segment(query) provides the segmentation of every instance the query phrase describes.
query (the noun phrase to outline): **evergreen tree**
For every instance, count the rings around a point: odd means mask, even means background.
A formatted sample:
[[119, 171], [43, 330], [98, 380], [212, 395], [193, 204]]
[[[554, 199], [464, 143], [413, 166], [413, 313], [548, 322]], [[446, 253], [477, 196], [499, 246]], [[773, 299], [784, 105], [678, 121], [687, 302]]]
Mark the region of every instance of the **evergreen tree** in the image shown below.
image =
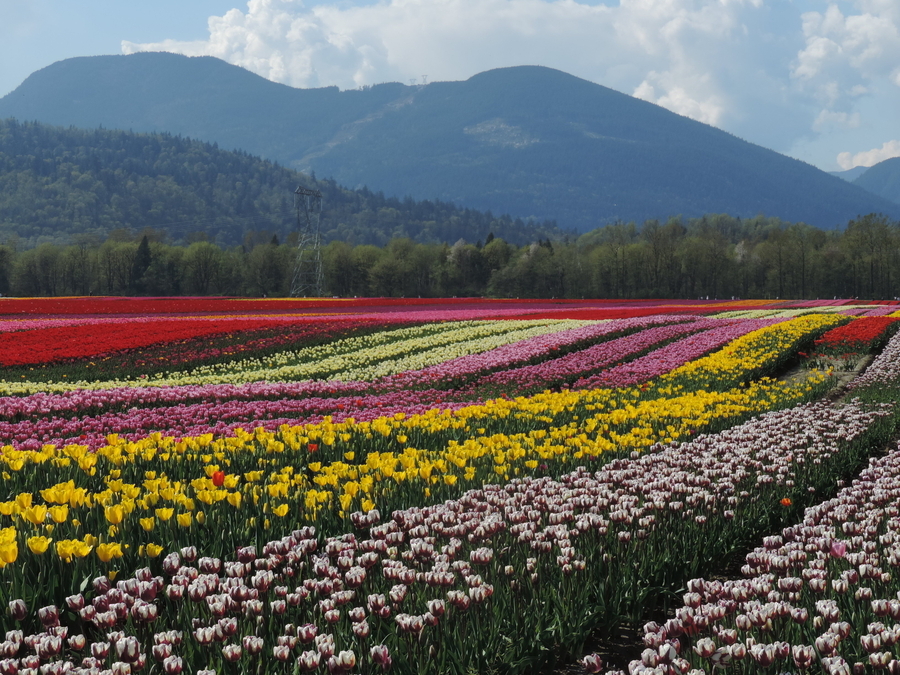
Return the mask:
[[144, 235], [139, 243], [132, 266], [131, 281], [131, 291], [135, 294], [141, 294], [145, 292], [144, 285], [144, 276], [152, 262], [152, 256], [147, 235]]

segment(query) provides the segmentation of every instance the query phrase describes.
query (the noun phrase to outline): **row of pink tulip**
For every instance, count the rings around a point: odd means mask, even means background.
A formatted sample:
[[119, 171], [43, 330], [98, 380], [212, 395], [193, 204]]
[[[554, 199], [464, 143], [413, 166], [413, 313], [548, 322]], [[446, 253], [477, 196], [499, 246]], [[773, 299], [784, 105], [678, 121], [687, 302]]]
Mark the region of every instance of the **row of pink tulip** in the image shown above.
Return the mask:
[[862, 316], [873, 317], [890, 315], [898, 310], [898, 305], [886, 305], [869, 308], [856, 308], [844, 310], [840, 310], [839, 313], [854, 316]]
[[448, 392], [440, 390], [390, 392], [381, 394], [361, 394], [355, 391], [352, 396], [338, 397], [305, 396], [297, 398], [288, 395], [275, 399], [249, 400], [245, 398], [151, 407], [136, 406], [126, 410], [92, 415], [50, 416], [43, 415], [17, 421], [0, 421], [0, 445], [10, 445], [18, 449], [36, 450], [47, 444], [57, 445], [80, 444], [95, 450], [107, 444], [106, 435], [117, 434], [127, 440], [138, 440], [154, 433], [180, 438], [212, 433], [218, 436], [233, 435], [238, 428], [263, 428], [273, 431], [285, 424], [294, 425], [320, 422], [327, 415], [337, 423], [351, 417], [360, 422], [402, 413], [406, 415], [424, 414], [435, 407], [452, 410], [481, 401], [476, 400], [447, 401]]
[[52, 415], [63, 416], [93, 414], [127, 409], [135, 407], [147, 408], [176, 405], [186, 405], [207, 401], [219, 402], [236, 401], [273, 401], [286, 398], [361, 396], [373, 388], [369, 382], [313, 381], [296, 382], [258, 382], [236, 385], [231, 384], [191, 385], [164, 387], [127, 387], [95, 390], [79, 389], [58, 393], [40, 393], [19, 397], [14, 396], [0, 397], [0, 417], [13, 420], [27, 417]]
[[709, 319], [698, 319], [693, 321], [648, 328], [627, 336], [598, 344], [571, 354], [532, 365], [509, 369], [480, 378], [477, 384], [485, 386], [503, 386], [514, 385], [520, 389], [544, 386], [573, 380], [579, 376], [591, 374], [604, 367], [644, 351], [661, 342], [721, 325], [721, 320]]
[[398, 388], [421, 385], [434, 386], [436, 382], [457, 382], [479, 374], [508, 369], [536, 359], [545, 359], [562, 348], [624, 332], [642, 329], [661, 324], [695, 322], [697, 317], [686, 315], [654, 315], [654, 316], [615, 320], [593, 324], [532, 338], [484, 352], [465, 356], [419, 370], [405, 372], [384, 379], [377, 383], [378, 387]]
[[[155, 323], [160, 320], [159, 316], [153, 315], [146, 316], [80, 317], [30, 319], [16, 319], [0, 318], [0, 333], [27, 330], [68, 327], [85, 325], [100, 326], [108, 326], [113, 329], [133, 324], [150, 323]], [[234, 316], [203, 315], [177, 316], [165, 317], [171, 320], [200, 321], [205, 320], [218, 323], [226, 322], [234, 324], [236, 329], [240, 329], [240, 323], [250, 321], [255, 322], [270, 320], [275, 324], [282, 324], [286, 321], [311, 321], [314, 317], [275, 314], [269, 315]]]
[[778, 323], [785, 319], [745, 319], [726, 323], [683, 338], [634, 360], [604, 371], [596, 375], [578, 380], [574, 386], [578, 388], [623, 387], [641, 383], [668, 372], [725, 344], [754, 330]]

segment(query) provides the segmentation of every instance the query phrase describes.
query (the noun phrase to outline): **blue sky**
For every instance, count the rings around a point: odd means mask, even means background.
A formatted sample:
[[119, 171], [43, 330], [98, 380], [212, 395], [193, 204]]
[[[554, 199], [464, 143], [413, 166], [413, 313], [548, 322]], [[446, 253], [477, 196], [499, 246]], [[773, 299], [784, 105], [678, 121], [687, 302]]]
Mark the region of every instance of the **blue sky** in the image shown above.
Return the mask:
[[346, 88], [386, 81], [459, 80], [491, 68], [525, 64], [547, 65], [650, 101], [827, 170], [870, 164], [900, 154], [900, 0], [285, 0], [158, 0], [148, 3], [101, 0], [0, 0], [0, 96], [7, 94], [34, 71], [68, 57], [153, 50], [217, 56], [273, 80], [300, 87], [335, 85]]

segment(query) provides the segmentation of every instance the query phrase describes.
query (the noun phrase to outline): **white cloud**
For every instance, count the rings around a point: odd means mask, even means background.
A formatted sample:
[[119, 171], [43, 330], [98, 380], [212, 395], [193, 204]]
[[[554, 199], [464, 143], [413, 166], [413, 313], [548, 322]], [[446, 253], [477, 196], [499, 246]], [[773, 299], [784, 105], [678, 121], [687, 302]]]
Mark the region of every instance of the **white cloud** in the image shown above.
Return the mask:
[[843, 152], [838, 155], [837, 162], [842, 169], [847, 170], [859, 166], [870, 167], [882, 161], [896, 157], [900, 157], [900, 141], [896, 140], [892, 140], [885, 143], [879, 148], [853, 154], [849, 152]]
[[[708, 94], [703, 98], [696, 98], [690, 94], [688, 89], [679, 85], [677, 79], [669, 75], [652, 72], [648, 76], [633, 92], [633, 96], [662, 106], [674, 112], [714, 126], [721, 124], [725, 109], [725, 104], [721, 97], [714, 94]], [[708, 78], [700, 77], [691, 83], [693, 91], [700, 92], [711, 90]], [[665, 93], [660, 96], [656, 95], [657, 87], [661, 88]]]
[[828, 110], [822, 110], [817, 117], [813, 124], [813, 130], [820, 132], [826, 132], [833, 129], [851, 129], [860, 127], [860, 113], [835, 112]]
[[900, 56], [900, 4], [895, 0], [858, 0], [852, 3], [842, 0], [841, 5], [859, 13], [844, 13], [837, 2], [831, 2], [824, 12], [809, 12], [802, 15], [802, 28], [806, 46], [798, 52], [791, 74], [800, 86], [815, 94], [823, 105], [830, 107], [868, 92], [867, 82], [876, 79], [893, 77], [895, 82], [900, 86], [900, 71], [897, 67]]

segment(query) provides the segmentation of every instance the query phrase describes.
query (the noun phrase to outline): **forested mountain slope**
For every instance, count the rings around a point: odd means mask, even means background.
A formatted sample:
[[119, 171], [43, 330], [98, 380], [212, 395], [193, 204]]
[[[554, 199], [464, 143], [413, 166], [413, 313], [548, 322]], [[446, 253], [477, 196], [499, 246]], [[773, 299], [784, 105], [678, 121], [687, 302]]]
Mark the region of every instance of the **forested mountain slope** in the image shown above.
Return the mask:
[[0, 116], [53, 124], [169, 132], [237, 148], [356, 188], [364, 185], [392, 196], [442, 200], [471, 208], [554, 221], [583, 232], [605, 223], [715, 212], [750, 218], [760, 213], [825, 228], [838, 227], [860, 214], [879, 212], [900, 217], [900, 206], [818, 169], [641, 100], [552, 69], [528, 66], [492, 70], [460, 82], [438, 82], [419, 87], [393, 83], [349, 91], [332, 88], [303, 90], [276, 84], [214, 58], [144, 53], [127, 56], [82, 57], [59, 62], [37, 72], [0, 101]]
[[885, 160], [869, 168], [862, 174], [854, 180], [854, 184], [893, 202], [900, 203], [900, 157]]
[[118, 229], [163, 231], [173, 242], [208, 238], [224, 246], [239, 244], [247, 238], [286, 238], [297, 226], [292, 192], [301, 184], [321, 190], [324, 196], [321, 225], [325, 241], [339, 239], [354, 244], [383, 244], [398, 236], [429, 243], [484, 240], [490, 233], [517, 244], [562, 235], [553, 223], [529, 224], [442, 203], [392, 199], [368, 190], [348, 191], [332, 181], [316, 181], [303, 174], [241, 152], [226, 151], [210, 144], [167, 134], [139, 134], [125, 131], [65, 129], [39, 124], [0, 120], [0, 243], [13, 237], [25, 248], [45, 240], [66, 243], [83, 234], [101, 239]]

